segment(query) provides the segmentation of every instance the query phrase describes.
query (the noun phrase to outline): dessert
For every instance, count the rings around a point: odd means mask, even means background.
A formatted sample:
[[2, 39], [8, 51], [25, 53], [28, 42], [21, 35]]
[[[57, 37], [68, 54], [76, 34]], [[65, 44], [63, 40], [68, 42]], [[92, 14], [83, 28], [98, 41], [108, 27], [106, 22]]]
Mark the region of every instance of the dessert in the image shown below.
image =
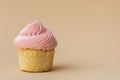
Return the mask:
[[18, 51], [19, 59], [19, 63], [21, 70], [29, 72], [39, 72], [48, 71], [52, 70], [53, 62], [54, 55], [56, 46], [57, 46], [57, 42], [53, 34], [50, 30], [46, 28], [38, 21], [35, 21], [27, 25], [24, 29], [20, 31], [19, 35], [14, 39], [14, 44], [16, 47]]

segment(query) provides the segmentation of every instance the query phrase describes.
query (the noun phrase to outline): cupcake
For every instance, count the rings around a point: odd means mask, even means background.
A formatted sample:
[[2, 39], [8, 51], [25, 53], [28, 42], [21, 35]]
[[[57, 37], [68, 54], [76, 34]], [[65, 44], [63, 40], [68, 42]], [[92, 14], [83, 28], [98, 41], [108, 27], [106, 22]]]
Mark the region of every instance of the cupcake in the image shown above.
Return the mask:
[[56, 46], [57, 46], [57, 42], [52, 32], [48, 29], [43, 26], [39, 21], [35, 21], [35, 22], [28, 24], [25, 28], [21, 30], [19, 34], [14, 40], [14, 44], [16, 47], [18, 52], [19, 60], [20, 69], [24, 71], [31, 72], [39, 72], [48, 71], [52, 70], [53, 64], [54, 55]]

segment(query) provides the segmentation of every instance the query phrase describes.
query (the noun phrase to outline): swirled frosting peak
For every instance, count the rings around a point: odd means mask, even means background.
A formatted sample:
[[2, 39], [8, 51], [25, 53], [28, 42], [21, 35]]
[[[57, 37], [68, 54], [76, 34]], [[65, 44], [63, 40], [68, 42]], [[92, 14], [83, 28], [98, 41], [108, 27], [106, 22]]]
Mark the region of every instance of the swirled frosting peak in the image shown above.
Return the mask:
[[18, 36], [14, 39], [14, 43], [16, 47], [16, 48], [21, 49], [26, 49], [41, 50], [49, 50], [53, 49], [57, 46], [57, 42], [54, 36], [53, 37], [53, 33], [48, 29], [43, 26], [39, 21], [35, 21], [35, 22], [28, 24], [25, 28], [21, 30]]

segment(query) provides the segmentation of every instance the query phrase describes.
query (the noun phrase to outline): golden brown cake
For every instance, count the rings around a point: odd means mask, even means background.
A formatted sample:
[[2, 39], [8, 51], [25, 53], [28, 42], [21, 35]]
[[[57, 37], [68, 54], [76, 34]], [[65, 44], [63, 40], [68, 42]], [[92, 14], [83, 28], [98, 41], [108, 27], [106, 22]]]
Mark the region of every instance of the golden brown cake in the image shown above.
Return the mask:
[[18, 52], [19, 56], [19, 60], [20, 68], [25, 71], [35, 72], [48, 71], [52, 70], [53, 61], [55, 50], [54, 49], [49, 51], [39, 51], [27, 49], [19, 49]]

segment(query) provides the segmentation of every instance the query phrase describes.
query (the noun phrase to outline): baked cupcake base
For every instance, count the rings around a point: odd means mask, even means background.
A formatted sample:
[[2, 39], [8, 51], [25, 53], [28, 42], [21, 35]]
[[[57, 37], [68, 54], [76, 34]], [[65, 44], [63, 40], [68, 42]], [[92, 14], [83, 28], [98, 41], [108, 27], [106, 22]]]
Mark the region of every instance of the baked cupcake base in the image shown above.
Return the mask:
[[54, 55], [55, 51], [54, 49], [49, 51], [41, 51], [26, 49], [18, 49], [19, 58], [19, 62], [20, 68], [22, 71], [31, 72], [41, 72], [48, 71], [52, 70], [53, 62]]

